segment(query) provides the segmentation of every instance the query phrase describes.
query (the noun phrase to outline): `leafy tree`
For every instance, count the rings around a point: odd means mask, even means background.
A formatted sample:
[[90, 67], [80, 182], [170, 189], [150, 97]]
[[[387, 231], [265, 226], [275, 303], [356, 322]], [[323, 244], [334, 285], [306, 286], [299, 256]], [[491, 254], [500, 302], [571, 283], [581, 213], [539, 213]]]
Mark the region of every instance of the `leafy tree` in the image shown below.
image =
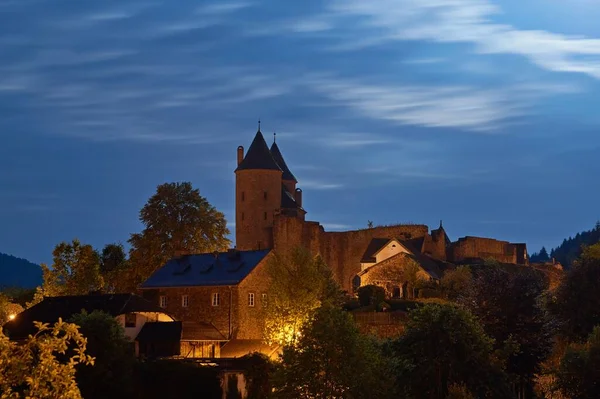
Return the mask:
[[264, 399], [270, 395], [272, 391], [271, 387], [270, 376], [274, 371], [275, 364], [265, 355], [258, 352], [250, 354], [243, 357], [249, 365], [245, 371], [244, 374], [246, 381], [247, 399]]
[[42, 289], [43, 296], [76, 295], [83, 295], [87, 294], [91, 291], [100, 290], [103, 286], [103, 280], [100, 274], [100, 259], [98, 254], [91, 245], [87, 245], [81, 244], [79, 240], [75, 239], [71, 243], [63, 242], [56, 246], [53, 252], [53, 263], [52, 268], [42, 264], [44, 282]]
[[390, 343], [389, 353], [396, 362], [396, 384], [399, 391], [399, 397], [416, 398], [442, 398], [449, 394], [449, 386], [453, 384], [463, 385], [477, 397], [511, 398], [511, 394], [504, 374], [493, 351], [493, 340], [486, 335], [482, 327], [471, 313], [459, 307], [448, 305], [427, 304], [410, 312], [409, 317], [404, 334]]
[[[521, 272], [507, 272], [495, 267], [481, 269], [468, 288], [458, 301], [469, 309], [480, 321], [487, 335], [495, 340], [495, 350], [506, 352], [507, 358], [506, 370], [531, 396], [535, 374], [539, 372], [542, 363], [550, 353], [552, 348], [552, 334], [550, 319], [542, 306], [541, 297], [547, 287], [547, 283], [539, 272], [525, 267]], [[513, 347], [518, 350], [508, 350]]]
[[385, 300], [386, 293], [384, 288], [376, 285], [367, 285], [359, 288], [357, 292], [359, 300], [361, 306], [378, 305]]
[[559, 369], [557, 373], [557, 386], [560, 391], [568, 397], [582, 399], [594, 399], [600, 397], [600, 355], [600, 327], [595, 327], [585, 344], [573, 344], [569, 347], [561, 360]]
[[23, 307], [18, 304], [13, 302], [3, 294], [0, 294], [0, 327], [23, 311]]
[[122, 244], [107, 244], [103, 249], [100, 258], [100, 271], [104, 279], [105, 285], [104, 289], [108, 292], [123, 292], [127, 290], [127, 288], [124, 284], [124, 274], [128, 271], [129, 263], [124, 248]]
[[89, 313], [83, 312], [72, 317], [69, 321], [79, 326], [79, 330], [87, 339], [87, 351], [90, 355], [95, 357], [95, 367], [78, 367], [76, 376], [77, 382], [82, 394], [86, 399], [103, 398], [130, 398], [133, 392], [133, 374], [135, 363], [135, 357], [131, 343], [125, 335], [122, 327], [110, 314], [99, 311]]
[[375, 342], [360, 334], [350, 314], [334, 306], [326, 305], [317, 310], [311, 322], [304, 326], [296, 346], [289, 345], [284, 348], [280, 365], [274, 375], [274, 397], [279, 398], [380, 398], [393, 397], [393, 381], [389, 372], [389, 366], [381, 354]]
[[270, 280], [268, 291], [268, 303], [265, 314], [265, 326], [264, 333], [266, 343], [291, 344], [297, 341], [301, 328], [310, 318], [313, 312], [324, 303], [332, 303], [341, 304], [341, 291], [333, 278], [331, 270], [318, 256], [314, 256], [304, 248], [298, 247], [287, 253], [274, 253], [267, 263], [267, 270]]
[[560, 329], [561, 335], [571, 340], [582, 341], [590, 334], [595, 326], [600, 324], [600, 244], [596, 244], [585, 249], [582, 255], [575, 263], [556, 290], [554, 298], [550, 305], [550, 309], [557, 317], [560, 323]]
[[153, 272], [164, 264], [179, 251], [185, 251], [189, 253], [201, 253], [226, 250], [231, 242], [227, 237], [229, 233], [223, 213], [218, 211], [188, 182], [181, 183], [168, 183], [158, 186], [156, 192], [141, 209], [139, 218], [145, 227], [141, 233], [131, 235], [129, 242], [132, 248], [130, 256], [134, 272], [130, 279], [131, 290], [149, 277]]
[[51, 327], [47, 324], [35, 322], [38, 332], [23, 343], [13, 343], [0, 331], [0, 397], [4, 399], [25, 399], [29, 398], [44, 399], [82, 399], [80, 391], [75, 381], [76, 367], [80, 364], [93, 365], [94, 359], [86, 354], [86, 340], [74, 324], [66, 323], [60, 320]]
[[440, 289], [444, 298], [454, 301], [468, 289], [472, 279], [472, 275], [469, 266], [460, 266], [455, 269], [446, 271], [440, 282]]

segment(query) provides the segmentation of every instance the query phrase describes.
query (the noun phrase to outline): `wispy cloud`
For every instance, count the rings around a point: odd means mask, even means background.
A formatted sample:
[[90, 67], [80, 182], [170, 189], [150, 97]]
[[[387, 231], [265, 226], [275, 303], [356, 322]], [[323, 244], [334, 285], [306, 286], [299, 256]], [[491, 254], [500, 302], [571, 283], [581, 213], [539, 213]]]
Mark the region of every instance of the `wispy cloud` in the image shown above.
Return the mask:
[[321, 223], [321, 224], [326, 230], [335, 231], [341, 231], [351, 229], [352, 227], [351, 225], [336, 223]]
[[330, 133], [325, 135], [314, 141], [318, 144], [336, 148], [353, 148], [357, 147], [362, 148], [366, 146], [373, 145], [386, 144], [391, 142], [391, 140], [377, 135], [378, 134], [354, 133]]
[[515, 54], [525, 57], [538, 66], [551, 71], [582, 73], [600, 80], [600, 39], [566, 35], [542, 30], [522, 30], [508, 24], [501, 24], [493, 22], [492, 18], [501, 12], [501, 8], [488, 0], [335, 0], [325, 14], [331, 25], [341, 26], [348, 22], [348, 18], [360, 18], [354, 26], [361, 28], [360, 39], [357, 38], [356, 32], [348, 36], [348, 40], [338, 46], [346, 50], [358, 49], [387, 42], [412, 40], [429, 41], [443, 43], [474, 43], [476, 52], [487, 54]]
[[343, 187], [343, 184], [335, 183], [330, 183], [312, 180], [302, 180], [300, 184], [302, 188], [316, 190], [332, 190], [339, 189]]

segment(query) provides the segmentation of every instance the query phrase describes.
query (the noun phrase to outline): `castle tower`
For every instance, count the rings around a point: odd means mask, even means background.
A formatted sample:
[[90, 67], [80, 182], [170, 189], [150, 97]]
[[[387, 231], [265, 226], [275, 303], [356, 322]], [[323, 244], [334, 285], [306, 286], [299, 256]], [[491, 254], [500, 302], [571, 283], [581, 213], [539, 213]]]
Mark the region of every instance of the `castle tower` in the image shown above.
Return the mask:
[[297, 181], [295, 177], [292, 173], [287, 165], [275, 140], [275, 138], [270, 149], [273, 158], [283, 172], [282, 177], [283, 183], [288, 192], [294, 194], [296, 190]]
[[442, 260], [447, 260], [447, 250], [450, 245], [450, 241], [443, 227], [442, 221], [440, 221], [440, 225], [438, 229], [431, 231], [432, 241], [432, 247], [430, 250], [431, 254], [436, 258]]
[[251, 250], [273, 248], [273, 217], [280, 211], [282, 202], [282, 177], [283, 171], [274, 159], [261, 133], [260, 126], [245, 156], [243, 147], [238, 147], [237, 159], [238, 165], [235, 171], [236, 177], [236, 247], [240, 250]]

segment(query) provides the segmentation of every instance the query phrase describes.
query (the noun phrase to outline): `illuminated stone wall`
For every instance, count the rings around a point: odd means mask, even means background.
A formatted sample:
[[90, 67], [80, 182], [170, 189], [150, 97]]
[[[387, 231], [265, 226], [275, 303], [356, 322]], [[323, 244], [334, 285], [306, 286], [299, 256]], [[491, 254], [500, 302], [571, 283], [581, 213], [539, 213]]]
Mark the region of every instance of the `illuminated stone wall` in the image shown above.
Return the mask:
[[512, 244], [506, 241], [501, 241], [489, 238], [473, 237], [463, 237], [452, 244], [449, 253], [449, 261], [457, 263], [474, 259], [483, 259], [492, 258], [503, 263], [521, 264], [526, 262], [518, 262], [518, 244]]

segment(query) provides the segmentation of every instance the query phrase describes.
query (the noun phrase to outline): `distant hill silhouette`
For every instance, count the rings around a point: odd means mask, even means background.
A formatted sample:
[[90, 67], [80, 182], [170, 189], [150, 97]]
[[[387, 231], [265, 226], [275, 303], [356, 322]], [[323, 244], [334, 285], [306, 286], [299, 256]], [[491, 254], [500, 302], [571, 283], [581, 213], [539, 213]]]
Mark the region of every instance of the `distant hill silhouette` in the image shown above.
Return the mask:
[[12, 287], [33, 288], [42, 284], [42, 271], [39, 265], [30, 262], [26, 260], [2, 253], [0, 253], [0, 288]]
[[553, 258], [567, 268], [569, 268], [574, 260], [578, 258], [581, 252], [583, 246], [589, 246], [600, 242], [600, 222], [597, 222], [595, 227], [591, 230], [578, 233], [574, 236], [563, 240], [562, 244], [551, 250], [549, 258], [544, 247], [539, 253], [535, 253], [530, 256], [530, 262], [543, 262], [552, 258]]

